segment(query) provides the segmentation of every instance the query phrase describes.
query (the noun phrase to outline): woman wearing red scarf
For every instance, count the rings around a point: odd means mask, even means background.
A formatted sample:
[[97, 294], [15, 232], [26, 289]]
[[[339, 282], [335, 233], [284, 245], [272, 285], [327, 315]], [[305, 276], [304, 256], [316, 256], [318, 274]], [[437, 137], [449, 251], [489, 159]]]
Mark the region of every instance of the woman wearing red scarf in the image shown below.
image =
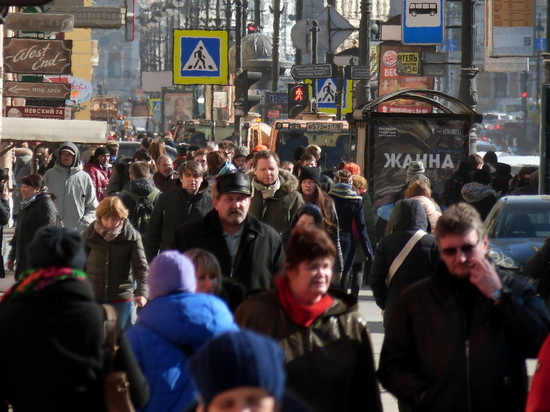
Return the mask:
[[284, 275], [276, 281], [277, 290], [252, 297], [239, 306], [235, 315], [236, 321], [243, 327], [249, 328], [278, 340], [285, 353], [287, 377], [287, 387], [297, 393], [316, 411], [382, 411], [378, 386], [376, 382], [372, 350], [366, 324], [357, 312], [357, 298], [329, 289], [336, 252], [335, 245], [325, 232], [315, 227], [298, 226], [293, 230], [288, 244]]

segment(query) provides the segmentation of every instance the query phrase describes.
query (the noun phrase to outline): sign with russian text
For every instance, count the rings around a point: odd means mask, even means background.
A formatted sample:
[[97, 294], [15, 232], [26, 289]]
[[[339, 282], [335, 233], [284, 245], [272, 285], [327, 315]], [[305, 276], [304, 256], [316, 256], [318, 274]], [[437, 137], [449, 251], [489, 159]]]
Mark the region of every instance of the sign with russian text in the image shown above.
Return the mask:
[[71, 62], [72, 40], [40, 40], [24, 38], [4, 38], [4, 71], [11, 73], [52, 74], [71, 74]]
[[56, 83], [24, 82], [14, 82], [6, 81], [4, 87], [4, 97], [47, 98], [53, 98], [68, 99], [71, 92], [71, 83]]
[[62, 119], [66, 120], [70, 119], [70, 115], [71, 111], [70, 108], [65, 108], [63, 107], [59, 108], [45, 107], [23, 106], [6, 106], [4, 109], [5, 117], [33, 118], [41, 118]]
[[[379, 92], [379, 96], [410, 88], [419, 89], [433, 89], [434, 85], [434, 78], [426, 76], [407, 76], [398, 74], [399, 53], [418, 53], [422, 50], [434, 52], [434, 47], [428, 47], [389, 45], [380, 45], [380, 51]], [[421, 114], [432, 113], [432, 106], [428, 104], [409, 99], [397, 99], [383, 103], [378, 106], [378, 111], [385, 113], [400, 113]]]
[[535, 38], [535, 0], [512, 1], [508, 0], [490, 0], [487, 7], [486, 30], [488, 29], [491, 57], [496, 57], [515, 56], [522, 57], [533, 56], [534, 52]]

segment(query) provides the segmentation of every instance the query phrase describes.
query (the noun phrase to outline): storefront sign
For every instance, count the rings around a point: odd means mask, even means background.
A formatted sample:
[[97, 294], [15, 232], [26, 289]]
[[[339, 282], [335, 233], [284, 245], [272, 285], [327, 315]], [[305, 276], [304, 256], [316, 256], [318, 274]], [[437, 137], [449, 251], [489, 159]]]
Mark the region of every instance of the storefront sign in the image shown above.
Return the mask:
[[14, 73], [52, 74], [71, 74], [71, 62], [72, 40], [39, 40], [24, 38], [4, 38], [4, 68], [5, 72]]

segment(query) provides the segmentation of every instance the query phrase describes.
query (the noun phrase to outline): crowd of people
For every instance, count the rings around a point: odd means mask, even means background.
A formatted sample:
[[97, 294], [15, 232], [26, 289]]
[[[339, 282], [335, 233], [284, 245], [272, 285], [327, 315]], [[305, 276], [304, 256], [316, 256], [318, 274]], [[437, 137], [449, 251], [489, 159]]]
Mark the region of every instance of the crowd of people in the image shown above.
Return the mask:
[[[471, 154], [450, 179], [441, 198], [434, 199], [424, 165], [419, 161], [409, 164], [405, 185], [396, 193], [393, 209], [380, 232], [366, 182], [357, 163], [342, 163], [337, 170], [323, 171], [318, 165], [322, 150], [314, 144], [296, 152], [294, 162], [281, 163], [278, 154], [261, 145], [252, 149], [229, 142], [179, 143], [175, 160], [166, 153], [164, 140], [143, 137], [133, 158], [118, 157], [116, 144], [93, 148], [81, 156], [78, 147], [68, 141], [50, 154], [44, 145], [18, 153], [18, 201], [11, 213], [15, 228], [6, 267], [14, 272], [16, 282], [0, 299], [0, 376], [0, 411], [32, 411], [103, 411], [104, 321], [100, 304], [112, 305], [117, 313], [118, 337], [115, 369], [126, 372], [129, 398], [140, 411], [382, 411], [380, 383], [398, 399], [400, 411], [521, 411], [531, 404], [536, 412], [545, 398], [544, 368], [537, 372], [529, 401], [525, 359], [550, 352], [546, 338], [550, 331], [550, 319], [544, 303], [525, 280], [500, 275], [486, 255], [489, 246], [483, 219], [498, 197], [509, 192], [523, 194], [537, 172], [525, 169], [513, 184], [510, 170], [489, 153], [486, 159]], [[375, 301], [383, 312], [385, 337], [377, 370], [367, 325], [358, 312], [358, 295], [364, 281], [371, 286]], [[10, 214], [7, 185], [0, 191], [0, 224], [9, 222]], [[29, 170], [24, 172], [20, 160], [31, 152]]]

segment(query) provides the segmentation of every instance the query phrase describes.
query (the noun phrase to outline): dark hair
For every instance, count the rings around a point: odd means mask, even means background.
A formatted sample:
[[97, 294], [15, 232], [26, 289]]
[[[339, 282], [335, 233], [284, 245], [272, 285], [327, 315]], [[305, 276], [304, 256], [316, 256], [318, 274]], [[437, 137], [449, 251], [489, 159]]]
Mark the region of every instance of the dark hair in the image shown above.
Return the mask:
[[285, 265], [287, 269], [296, 267], [301, 263], [305, 261], [311, 261], [320, 257], [329, 257], [335, 260], [337, 255], [336, 248], [333, 242], [325, 231], [316, 227], [307, 227], [298, 225], [292, 230], [287, 247]]
[[[336, 226], [332, 219], [332, 212], [334, 209], [334, 202], [330, 196], [328, 196], [316, 183], [316, 190], [311, 201], [311, 203], [315, 205], [320, 209], [323, 222], [322, 221], [323, 227], [327, 232], [333, 231]], [[301, 185], [299, 183], [297, 191], [301, 194], [303, 194]]]
[[29, 186], [42, 189], [44, 186], [44, 181], [42, 176], [38, 174], [31, 174], [20, 179], [20, 183]]
[[129, 168], [129, 174], [135, 178], [135, 179], [142, 178], [149, 178], [151, 175], [151, 168], [149, 163], [142, 161], [136, 161], [131, 164]]
[[149, 137], [143, 137], [141, 140], [140, 144], [143, 148], [148, 149], [150, 146], [152, 142], [153, 144], [153, 139]]
[[313, 155], [308, 153], [304, 153], [300, 158], [299, 163], [302, 164], [306, 161], [312, 161], [316, 163], [317, 161], [316, 157]]
[[150, 162], [152, 159], [151, 155], [146, 149], [142, 148], [137, 150], [134, 154], [132, 158], [132, 161], [141, 161]]
[[196, 174], [202, 177], [204, 175], [205, 171], [201, 164], [197, 162], [191, 160], [180, 164], [177, 169], [177, 172], [180, 177], [181, 178], [185, 173], [188, 170], [195, 174]]
[[209, 174], [213, 176], [218, 174], [224, 165], [227, 160], [227, 156], [223, 153], [218, 151], [215, 151], [207, 153], [206, 157], [208, 169]]

